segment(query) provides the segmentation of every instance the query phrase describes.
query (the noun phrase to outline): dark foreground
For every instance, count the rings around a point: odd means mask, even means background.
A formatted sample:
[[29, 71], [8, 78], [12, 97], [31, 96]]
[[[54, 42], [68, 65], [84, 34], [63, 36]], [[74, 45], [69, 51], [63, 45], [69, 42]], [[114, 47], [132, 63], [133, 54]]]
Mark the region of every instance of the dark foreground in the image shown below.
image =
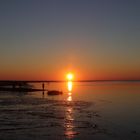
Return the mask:
[[100, 111], [96, 107], [96, 103], [93, 103], [81, 101], [64, 101], [52, 100], [40, 98], [34, 98], [30, 97], [23, 95], [25, 96], [4, 97], [6, 96], [0, 97], [0, 140], [18, 140], [16, 139], [23, 140], [51, 140], [74, 139], [81, 139], [110, 140], [139, 140], [140, 136], [138, 132], [134, 130], [132, 131], [124, 131], [119, 128], [115, 125], [110, 127], [109, 123], [105, 120], [104, 116], [101, 115]]
[[8, 98], [0, 101], [1, 106], [0, 109], [1, 114], [0, 115], [0, 120], [1, 124], [0, 131], [0, 139], [2, 140], [6, 140], [27, 139], [51, 139], [80, 138], [82, 139], [88, 137], [96, 135], [110, 135], [104, 128], [100, 128], [95, 120], [100, 117], [97, 113], [96, 111], [92, 111], [92, 112], [88, 110], [90, 108], [91, 104], [86, 102], [74, 102], [58, 101], [43, 99], [21, 98], [16, 98], [12, 99]]

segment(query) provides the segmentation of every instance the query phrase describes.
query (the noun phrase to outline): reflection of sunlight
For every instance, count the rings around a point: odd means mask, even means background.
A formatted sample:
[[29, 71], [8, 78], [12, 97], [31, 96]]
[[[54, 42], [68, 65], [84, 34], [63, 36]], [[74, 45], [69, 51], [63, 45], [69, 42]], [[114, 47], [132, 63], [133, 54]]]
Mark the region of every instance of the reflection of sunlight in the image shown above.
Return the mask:
[[70, 94], [67, 99], [67, 101], [72, 101], [72, 96]]
[[71, 95], [73, 94], [70, 92], [68, 92], [69, 97]]
[[73, 108], [72, 103], [72, 90], [73, 84], [71, 80], [70, 79], [67, 83], [68, 92], [66, 93], [68, 94], [67, 101], [68, 106], [69, 105], [66, 109], [66, 114], [65, 129], [65, 134], [68, 139], [70, 139], [74, 138], [76, 131], [74, 129], [75, 125], [74, 127], [74, 121], [73, 110], [72, 106]]
[[73, 138], [74, 136], [75, 131], [73, 130], [74, 128], [73, 120], [74, 122], [73, 113], [73, 108], [69, 106], [69, 107], [66, 108], [66, 116], [65, 129], [65, 134], [67, 138]]
[[72, 81], [68, 81], [68, 91], [72, 91]]
[[67, 86], [69, 93], [68, 91], [68, 96], [67, 101], [72, 101], [72, 91], [71, 93], [73, 85], [72, 81], [68, 81]]

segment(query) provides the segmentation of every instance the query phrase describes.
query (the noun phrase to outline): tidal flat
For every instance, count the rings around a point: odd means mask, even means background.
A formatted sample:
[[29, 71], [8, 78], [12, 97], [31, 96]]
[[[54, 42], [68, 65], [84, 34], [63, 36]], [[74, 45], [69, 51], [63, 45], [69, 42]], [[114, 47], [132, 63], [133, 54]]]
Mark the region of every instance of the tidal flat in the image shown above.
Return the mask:
[[[18, 140], [16, 139], [25, 140], [44, 140], [48, 139], [52, 140], [71, 139], [84, 139], [107, 140], [140, 140], [140, 120], [139, 118], [140, 114], [138, 107], [138, 97], [140, 96], [139, 91], [139, 86], [131, 87], [135, 93], [131, 94], [125, 93], [125, 95], [122, 93], [120, 97], [119, 90], [123, 91], [130, 92], [129, 88], [124, 87], [124, 85], [118, 88], [112, 87], [117, 94], [113, 93], [112, 90], [107, 88], [109, 86], [99, 85], [82, 86], [83, 90], [76, 92], [72, 92], [73, 98], [64, 98], [69, 94], [65, 93], [63, 95], [52, 97], [47, 96], [47, 93], [38, 92], [34, 93], [20, 93], [0, 92], [0, 139], [3, 140]], [[77, 85], [77, 87], [81, 88], [81, 84], [77, 84], [75, 86], [75, 90]], [[107, 92], [111, 91], [111, 95]], [[133, 102], [130, 105], [129, 101]], [[132, 105], [135, 101], [135, 105]], [[104, 93], [99, 93], [99, 91]], [[134, 102], [133, 100], [137, 98]], [[96, 94], [93, 93], [96, 91]], [[87, 93], [85, 94], [81, 92]], [[125, 98], [125, 96], [129, 98]]]

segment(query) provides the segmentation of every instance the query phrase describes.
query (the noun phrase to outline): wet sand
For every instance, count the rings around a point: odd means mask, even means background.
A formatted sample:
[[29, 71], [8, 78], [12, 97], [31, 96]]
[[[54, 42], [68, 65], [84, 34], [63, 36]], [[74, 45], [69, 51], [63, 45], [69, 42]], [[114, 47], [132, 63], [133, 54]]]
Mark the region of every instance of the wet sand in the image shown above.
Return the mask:
[[[140, 138], [138, 133], [135, 131], [130, 132], [126, 132], [120, 129], [116, 129], [116, 125], [110, 127], [108, 122], [104, 118], [101, 114], [101, 110], [96, 107], [96, 103], [93, 102], [77, 101], [52, 100], [40, 98], [36, 98], [25, 96], [14, 96], [13, 98], [9, 97], [1, 97], [0, 100], [0, 140], [18, 140], [16, 139], [25, 140], [48, 140], [77, 139], [86, 139], [105, 140], [128, 139], [133, 139], [137, 140]], [[104, 100], [102, 103], [106, 103]]]
[[7, 98], [5, 99], [0, 101], [1, 106], [0, 109], [1, 114], [0, 115], [0, 119], [1, 123], [0, 132], [1, 139], [27, 139], [59, 139], [70, 138], [79, 137], [80, 139], [80, 135], [84, 132], [81, 131], [86, 131], [83, 133], [87, 133], [92, 135], [92, 133], [98, 133], [102, 131], [95, 122], [91, 121], [93, 118], [97, 118], [100, 116], [95, 112], [97, 111], [92, 111], [92, 112], [88, 110], [90, 108], [91, 104], [87, 102], [80, 102], [82, 101], [74, 102], [58, 101], [54, 100], [26, 98], [15, 98], [11, 100], [11, 98]]

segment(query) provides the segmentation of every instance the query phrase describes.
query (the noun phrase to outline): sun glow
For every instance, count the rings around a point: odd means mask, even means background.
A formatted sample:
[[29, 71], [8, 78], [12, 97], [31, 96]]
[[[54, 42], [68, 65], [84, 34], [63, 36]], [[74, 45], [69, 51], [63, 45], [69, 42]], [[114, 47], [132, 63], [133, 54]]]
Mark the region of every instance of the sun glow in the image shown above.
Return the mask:
[[67, 79], [70, 81], [73, 80], [74, 75], [72, 73], [68, 73], [67, 75]]

